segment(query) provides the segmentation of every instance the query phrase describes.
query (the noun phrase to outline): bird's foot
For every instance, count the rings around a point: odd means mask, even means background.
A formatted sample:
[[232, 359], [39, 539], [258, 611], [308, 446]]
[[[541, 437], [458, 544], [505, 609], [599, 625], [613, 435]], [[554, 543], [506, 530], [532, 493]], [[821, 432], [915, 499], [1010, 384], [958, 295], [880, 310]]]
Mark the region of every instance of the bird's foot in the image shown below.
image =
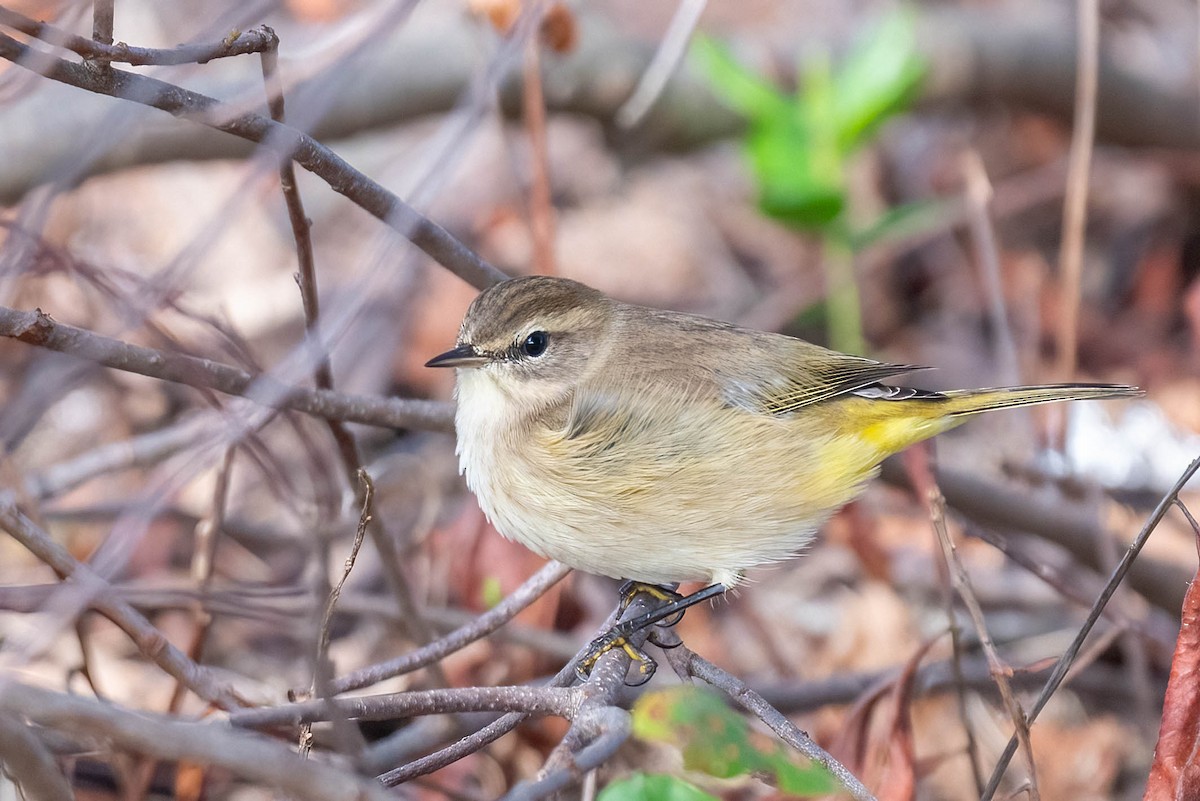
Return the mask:
[[625, 682], [627, 686], [635, 687], [647, 683], [657, 670], [657, 662], [643, 650], [632, 643], [628, 637], [638, 629], [628, 627], [623, 624], [618, 624], [604, 634], [592, 641], [576, 665], [575, 670], [577, 677], [582, 681], [586, 681], [600, 658], [605, 654], [616, 649], [622, 650], [630, 659], [631, 664], [637, 667], [636, 677], [632, 680], [627, 676]]

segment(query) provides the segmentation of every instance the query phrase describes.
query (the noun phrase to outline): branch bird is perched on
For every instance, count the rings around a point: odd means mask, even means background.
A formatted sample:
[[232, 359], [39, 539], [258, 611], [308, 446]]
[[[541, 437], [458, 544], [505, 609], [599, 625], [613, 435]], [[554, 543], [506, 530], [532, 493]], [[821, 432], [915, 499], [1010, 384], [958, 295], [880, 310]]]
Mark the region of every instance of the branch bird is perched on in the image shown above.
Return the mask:
[[536, 276], [505, 281], [479, 294], [466, 313], [455, 348], [429, 361], [428, 366], [457, 367], [457, 450], [469, 487], [498, 531], [539, 553], [585, 571], [653, 585], [698, 580], [712, 585], [704, 598], [738, 584], [747, 569], [796, 555], [833, 512], [859, 494], [887, 456], [957, 425], [976, 412], [1057, 401], [1135, 396], [1140, 390], [1122, 385], [1077, 384], [938, 392], [892, 387], [880, 381], [918, 368], [850, 356], [782, 335], [746, 329], [712, 319], [626, 304], [568, 279]]

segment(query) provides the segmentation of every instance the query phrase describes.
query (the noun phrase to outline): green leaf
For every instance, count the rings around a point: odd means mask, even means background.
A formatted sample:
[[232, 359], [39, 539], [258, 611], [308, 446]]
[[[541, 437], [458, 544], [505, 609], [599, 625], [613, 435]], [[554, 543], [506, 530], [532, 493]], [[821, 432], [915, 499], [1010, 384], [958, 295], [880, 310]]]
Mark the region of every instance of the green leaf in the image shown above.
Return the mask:
[[821, 228], [840, 215], [845, 206], [845, 194], [840, 161], [828, 159], [829, 154], [802, 123], [792, 120], [780, 120], [770, 127], [762, 126], [751, 130], [746, 139], [746, 151], [759, 188], [759, 205], [765, 214], [797, 227], [815, 229]]
[[836, 75], [834, 93], [839, 142], [843, 152], [849, 152], [860, 145], [888, 118], [906, 107], [915, 94], [928, 66], [917, 52], [912, 11], [900, 9], [889, 15], [871, 29], [852, 49]]
[[638, 773], [611, 783], [599, 793], [597, 801], [720, 801], [715, 797], [684, 780], [670, 775], [660, 774], [642, 774]]
[[751, 773], [771, 778], [782, 791], [795, 795], [817, 795], [835, 792], [839, 786], [835, 779], [820, 765], [795, 758], [792, 752], [777, 741], [752, 731], [744, 719], [725, 704], [722, 698], [713, 692], [691, 687], [679, 687], [643, 695], [633, 708], [633, 733], [641, 739], [669, 742], [681, 749], [685, 768], [720, 778], [728, 778]]
[[760, 120], [787, 113], [790, 106], [788, 99], [769, 81], [738, 62], [726, 46], [706, 36], [696, 35], [692, 47], [693, 58], [707, 76], [714, 90], [721, 100], [748, 119], [752, 124]]

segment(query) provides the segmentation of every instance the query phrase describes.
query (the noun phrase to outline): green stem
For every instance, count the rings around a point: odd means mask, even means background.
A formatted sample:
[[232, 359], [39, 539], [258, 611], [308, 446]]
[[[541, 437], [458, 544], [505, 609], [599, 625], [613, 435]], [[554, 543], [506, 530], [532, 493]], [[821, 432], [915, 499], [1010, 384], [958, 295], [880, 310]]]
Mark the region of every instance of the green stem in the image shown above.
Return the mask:
[[824, 240], [822, 259], [825, 268], [826, 284], [827, 330], [830, 346], [835, 350], [858, 355], [866, 355], [867, 347], [863, 333], [861, 308], [855, 272], [855, 254], [847, 242], [837, 236], [827, 236]]

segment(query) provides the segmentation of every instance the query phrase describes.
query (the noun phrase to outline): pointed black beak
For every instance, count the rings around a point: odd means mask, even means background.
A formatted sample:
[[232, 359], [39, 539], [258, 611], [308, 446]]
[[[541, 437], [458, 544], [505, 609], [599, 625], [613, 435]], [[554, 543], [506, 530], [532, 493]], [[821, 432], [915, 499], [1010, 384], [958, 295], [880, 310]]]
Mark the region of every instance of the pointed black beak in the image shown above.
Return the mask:
[[427, 361], [425, 367], [475, 367], [483, 365], [488, 361], [487, 357], [480, 354], [470, 344], [462, 344]]

